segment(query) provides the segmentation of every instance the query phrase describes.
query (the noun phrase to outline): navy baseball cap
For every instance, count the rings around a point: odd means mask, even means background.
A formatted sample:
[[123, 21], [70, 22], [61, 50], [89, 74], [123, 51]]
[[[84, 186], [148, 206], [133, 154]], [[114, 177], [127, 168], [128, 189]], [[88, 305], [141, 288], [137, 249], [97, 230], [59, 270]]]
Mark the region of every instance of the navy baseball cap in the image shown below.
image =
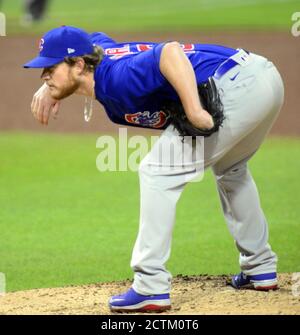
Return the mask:
[[93, 51], [93, 44], [88, 33], [81, 29], [75, 27], [67, 26], [61, 26], [63, 27], [56, 28], [49, 31], [44, 35], [40, 41], [39, 48], [40, 51], [39, 56], [33, 59], [27, 63], [22, 66], [25, 68], [44, 68], [51, 67], [59, 63], [63, 62], [65, 57], [69, 56], [70, 57], [82, 56], [86, 54], [91, 54]]

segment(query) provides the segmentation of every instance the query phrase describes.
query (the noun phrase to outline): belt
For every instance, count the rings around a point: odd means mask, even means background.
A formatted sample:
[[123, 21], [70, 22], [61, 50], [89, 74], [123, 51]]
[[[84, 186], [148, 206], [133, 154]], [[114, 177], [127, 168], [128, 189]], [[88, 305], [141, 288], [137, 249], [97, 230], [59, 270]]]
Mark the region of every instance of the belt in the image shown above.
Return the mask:
[[249, 61], [250, 53], [247, 51], [242, 49], [238, 49], [238, 52], [223, 62], [216, 70], [213, 76], [214, 78], [219, 79], [226, 73], [231, 69], [237, 65], [245, 66]]

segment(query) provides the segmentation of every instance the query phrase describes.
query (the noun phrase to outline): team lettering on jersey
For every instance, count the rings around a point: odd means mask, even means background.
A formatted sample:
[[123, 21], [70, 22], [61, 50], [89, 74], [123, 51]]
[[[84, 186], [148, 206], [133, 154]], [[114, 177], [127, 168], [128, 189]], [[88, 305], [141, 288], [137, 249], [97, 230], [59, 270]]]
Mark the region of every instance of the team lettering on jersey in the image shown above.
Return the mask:
[[129, 45], [125, 45], [125, 46], [117, 48], [111, 48], [105, 49], [105, 54], [109, 56], [122, 56], [126, 55], [131, 54], [130, 50], [130, 46]]
[[128, 123], [154, 128], [159, 128], [163, 127], [166, 123], [168, 118], [169, 118], [169, 115], [162, 111], [157, 111], [153, 113], [151, 113], [148, 111], [142, 111], [144, 112], [139, 112], [131, 114], [125, 114], [125, 119]]
[[[154, 47], [154, 44], [137, 44], [129, 45], [131, 44], [127, 44], [121, 47], [111, 48], [109, 48], [105, 49], [105, 53], [107, 56], [111, 56], [113, 59], [117, 59], [124, 56], [131, 54], [133, 54], [150, 50]], [[181, 44], [182, 50], [186, 53], [194, 53], [195, 51], [195, 45], [193, 44]]]

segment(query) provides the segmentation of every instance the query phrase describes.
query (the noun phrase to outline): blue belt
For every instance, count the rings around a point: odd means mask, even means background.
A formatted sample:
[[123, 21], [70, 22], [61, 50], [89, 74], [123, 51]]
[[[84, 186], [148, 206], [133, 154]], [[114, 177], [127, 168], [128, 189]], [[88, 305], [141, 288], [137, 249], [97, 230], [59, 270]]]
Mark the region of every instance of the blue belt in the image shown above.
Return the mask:
[[[219, 79], [227, 72], [235, 66], [240, 64], [230, 58], [229, 58], [223, 62], [216, 70], [213, 76], [214, 77], [217, 79]], [[245, 52], [249, 54], [250, 53], [246, 50], [244, 50]]]

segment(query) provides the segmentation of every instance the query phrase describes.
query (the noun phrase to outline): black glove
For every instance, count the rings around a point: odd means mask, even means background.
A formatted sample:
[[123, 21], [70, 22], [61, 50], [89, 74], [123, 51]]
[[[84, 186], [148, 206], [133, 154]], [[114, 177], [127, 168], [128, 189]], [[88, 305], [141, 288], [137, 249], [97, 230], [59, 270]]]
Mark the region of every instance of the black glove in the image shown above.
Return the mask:
[[212, 77], [209, 77], [207, 82], [202, 84], [198, 85], [198, 91], [201, 103], [203, 108], [211, 115], [213, 119], [214, 125], [211, 129], [201, 129], [196, 127], [191, 124], [186, 115], [183, 107], [180, 102], [170, 101], [166, 102], [163, 106], [162, 109], [170, 115], [171, 122], [178, 131], [181, 136], [204, 136], [206, 137], [219, 130], [219, 128], [222, 124], [225, 118], [223, 112], [223, 106], [216, 86], [214, 81]]

